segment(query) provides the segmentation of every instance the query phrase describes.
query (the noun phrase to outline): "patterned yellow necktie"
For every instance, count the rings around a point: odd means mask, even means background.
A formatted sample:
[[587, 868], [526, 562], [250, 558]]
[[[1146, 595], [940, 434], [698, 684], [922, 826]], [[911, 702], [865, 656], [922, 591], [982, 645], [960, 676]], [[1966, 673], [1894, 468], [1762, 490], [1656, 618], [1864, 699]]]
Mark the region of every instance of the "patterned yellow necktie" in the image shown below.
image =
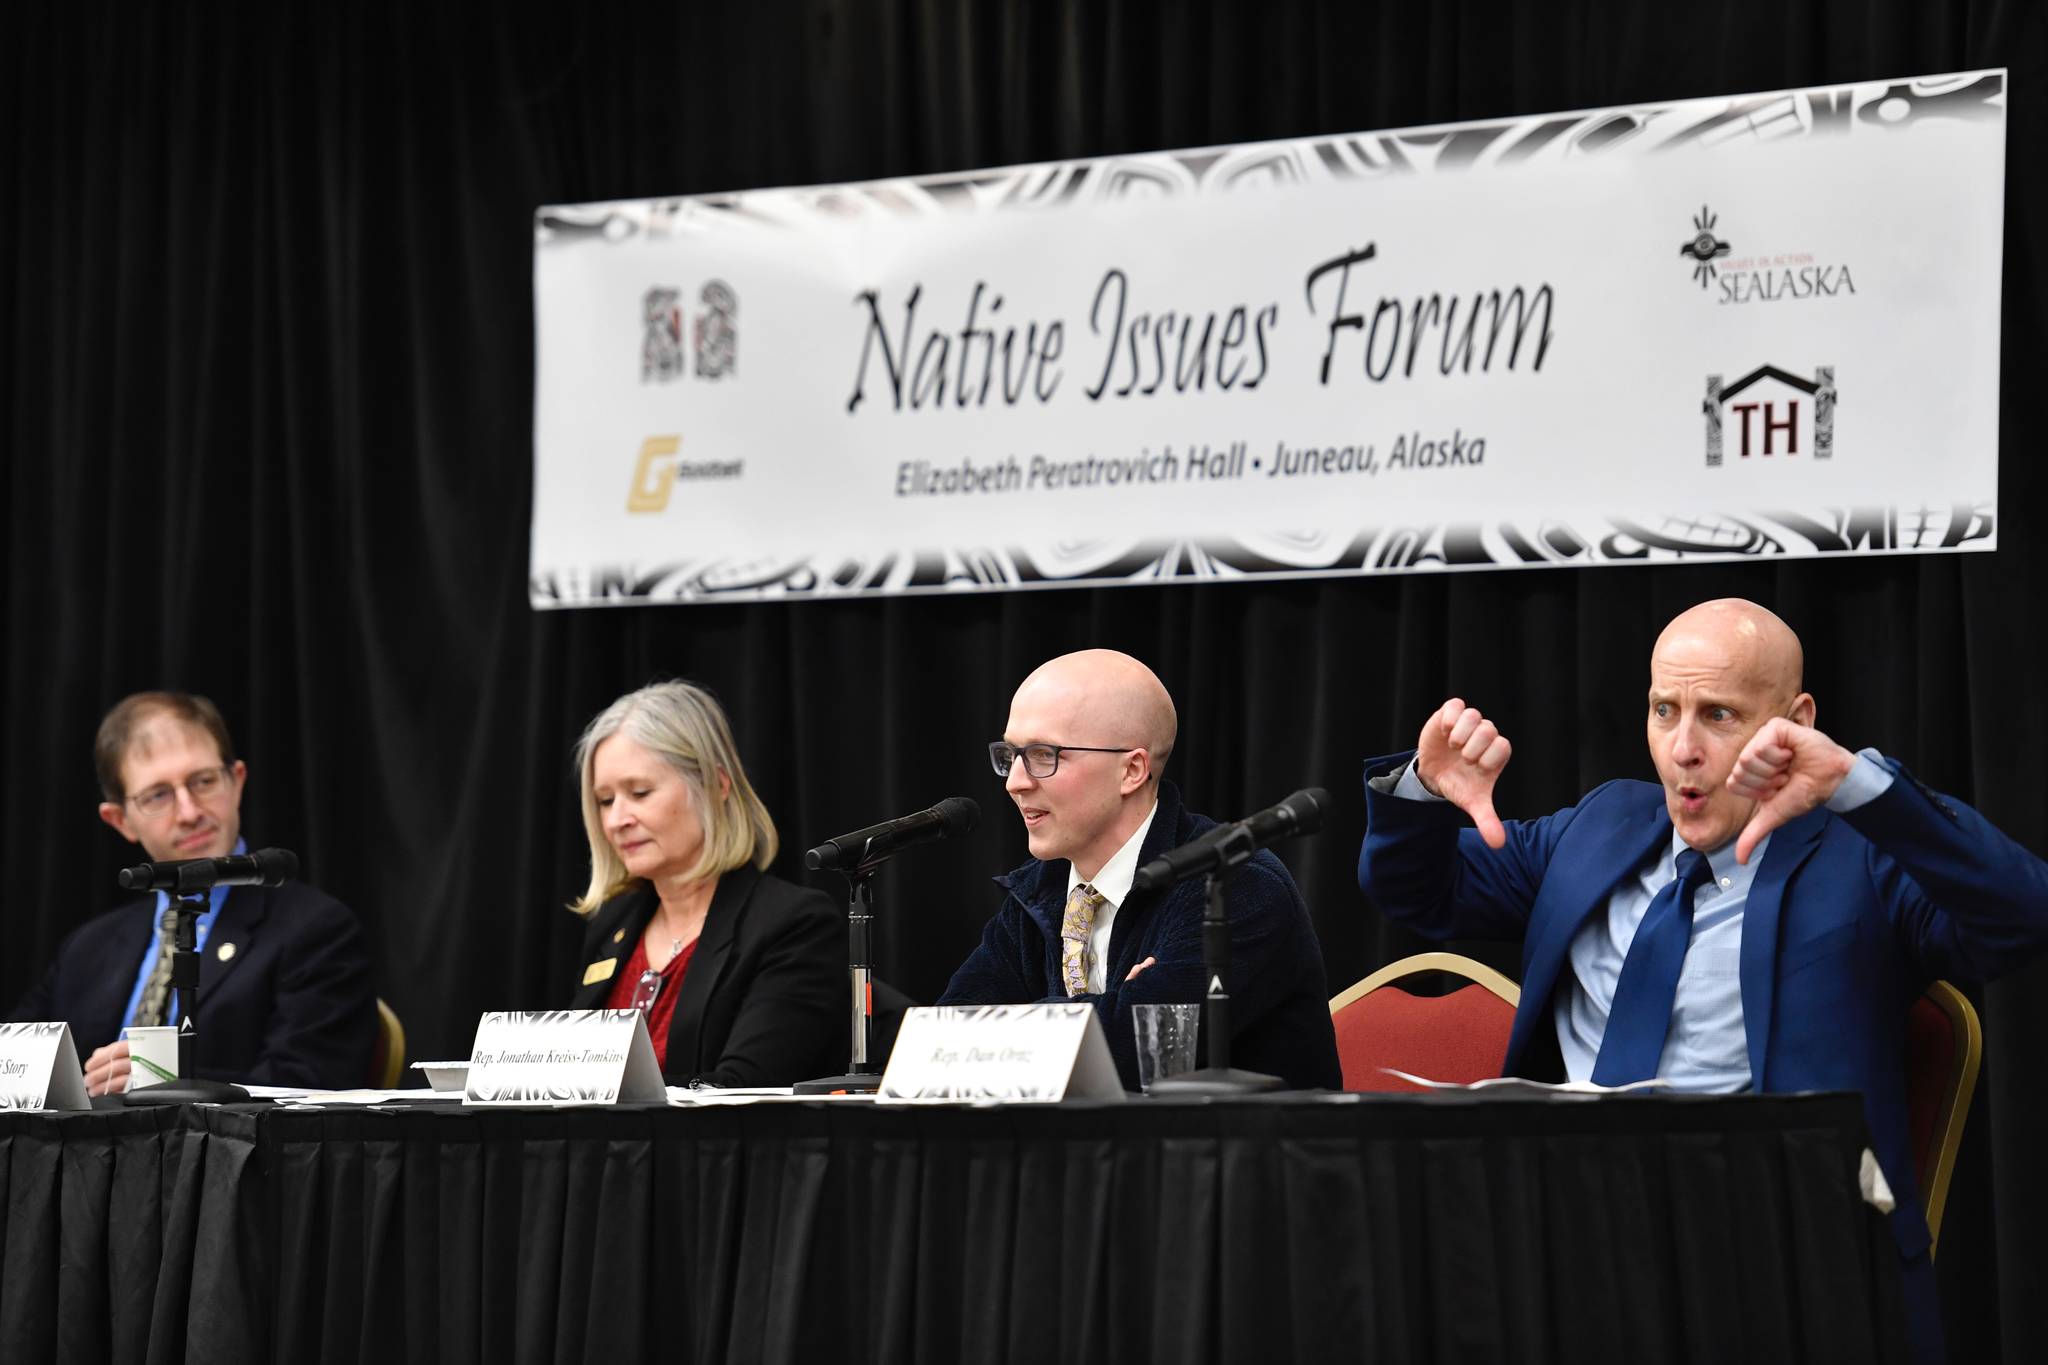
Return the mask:
[[1085, 882], [1073, 887], [1066, 902], [1061, 932], [1061, 972], [1067, 995], [1073, 996], [1088, 993], [1087, 973], [1090, 941], [1097, 910], [1106, 903], [1106, 898]]
[[138, 1004], [132, 1023], [137, 1026], [160, 1026], [166, 1023], [166, 1012], [170, 997], [176, 933], [176, 912], [167, 907], [161, 915], [159, 952]]

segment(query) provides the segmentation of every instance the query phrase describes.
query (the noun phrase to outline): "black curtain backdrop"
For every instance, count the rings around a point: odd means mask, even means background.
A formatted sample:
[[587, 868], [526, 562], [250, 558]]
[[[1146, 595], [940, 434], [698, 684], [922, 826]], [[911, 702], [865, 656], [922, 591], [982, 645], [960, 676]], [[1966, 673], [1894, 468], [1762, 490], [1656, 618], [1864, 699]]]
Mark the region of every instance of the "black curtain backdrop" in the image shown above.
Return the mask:
[[[7, 917], [0, 999], [16, 998], [72, 926], [112, 902], [123, 847], [95, 821], [90, 737], [110, 701], [144, 686], [195, 688], [222, 704], [251, 768], [244, 820], [253, 840], [300, 849], [310, 876], [357, 908], [376, 944], [380, 989], [406, 1020], [413, 1058], [462, 1055], [482, 1009], [560, 1004], [576, 979], [578, 926], [562, 908], [586, 876], [568, 750], [583, 721], [621, 691], [664, 676], [696, 678], [725, 698], [756, 781], [791, 848], [959, 792], [985, 804], [978, 834], [904, 859], [880, 881], [882, 971], [919, 1000], [936, 995], [996, 902], [986, 877], [1021, 860], [1024, 841], [983, 755], [1020, 677], [1055, 652], [1111, 644], [1150, 661], [1179, 701], [1183, 735], [1169, 770], [1197, 809], [1229, 816], [1316, 782], [1337, 794], [1331, 831], [1284, 850], [1315, 912], [1334, 990], [1419, 944], [1363, 907], [1354, 884], [1360, 759], [1407, 746], [1426, 713], [1453, 691], [1480, 703], [1515, 741], [1502, 812], [1541, 814], [1609, 776], [1650, 776], [1640, 728], [1646, 652], [1660, 624], [1693, 601], [1736, 592], [1769, 603], [1803, 633], [1823, 730], [1898, 755], [2038, 850], [2046, 845], [2038, 603], [2048, 566], [2031, 521], [2043, 502], [2044, 57], [2038, 5], [1957, 0], [1770, 0], [1717, 6], [1437, 3], [1400, 5], [760, 0], [744, 6], [574, 6], [532, 25], [455, 7], [64, 6], [17, 15], [0, 66], [0, 430], [6, 439], [0, 825]], [[1233, 586], [1130, 587], [916, 600], [532, 613], [526, 595], [532, 381], [531, 218], [536, 205], [873, 177], [2003, 66], [2009, 67], [2000, 550], [1991, 555], [1489, 573]], [[2045, 1335], [2048, 1116], [2030, 1060], [2048, 1043], [2048, 965], [1980, 991], [1989, 1053], [1942, 1239], [1941, 1269], [1958, 1359], [2031, 1358]]]

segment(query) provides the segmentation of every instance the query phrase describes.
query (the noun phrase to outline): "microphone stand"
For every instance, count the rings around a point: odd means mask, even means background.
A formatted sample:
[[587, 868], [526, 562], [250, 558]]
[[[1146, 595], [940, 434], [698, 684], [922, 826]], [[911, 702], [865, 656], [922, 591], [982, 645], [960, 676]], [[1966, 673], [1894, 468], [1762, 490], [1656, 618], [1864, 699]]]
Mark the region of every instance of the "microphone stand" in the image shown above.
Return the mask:
[[197, 949], [197, 925], [204, 912], [209, 886], [188, 885], [183, 875], [171, 898], [175, 919], [175, 948], [172, 964], [172, 982], [179, 1008], [178, 1080], [131, 1090], [122, 1095], [122, 1103], [133, 1106], [202, 1103], [246, 1103], [252, 1099], [247, 1089], [227, 1082], [199, 1078], [196, 1073], [197, 1034], [194, 1023], [199, 997], [200, 955]]
[[843, 870], [848, 883], [849, 967], [851, 994], [851, 1051], [847, 1073], [800, 1082], [793, 1087], [793, 1094], [872, 1093], [878, 1090], [882, 1078], [871, 1056], [873, 1002], [872, 979], [872, 937], [873, 903], [871, 883], [882, 859]]
[[1230, 968], [1230, 947], [1224, 883], [1224, 874], [1251, 858], [1258, 848], [1251, 831], [1240, 823], [1219, 845], [1219, 862], [1206, 874], [1206, 903], [1202, 926], [1204, 960], [1208, 983], [1200, 1035], [1207, 1041], [1208, 1067], [1187, 1074], [1153, 1081], [1149, 1095], [1169, 1098], [1231, 1096], [1283, 1089], [1286, 1083], [1280, 1077], [1233, 1068], [1230, 1064], [1230, 1000], [1226, 984]]

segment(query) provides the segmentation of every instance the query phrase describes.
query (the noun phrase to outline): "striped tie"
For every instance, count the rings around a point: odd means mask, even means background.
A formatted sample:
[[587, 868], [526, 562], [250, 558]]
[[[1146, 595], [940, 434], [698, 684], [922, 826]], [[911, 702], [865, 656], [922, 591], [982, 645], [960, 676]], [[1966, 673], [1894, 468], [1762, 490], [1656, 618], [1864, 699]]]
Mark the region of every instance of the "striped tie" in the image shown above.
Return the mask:
[[1061, 932], [1061, 972], [1067, 995], [1073, 996], [1087, 993], [1090, 940], [1097, 911], [1107, 899], [1085, 882], [1075, 886], [1067, 898]]
[[165, 1014], [171, 991], [173, 959], [176, 935], [176, 912], [166, 907], [160, 919], [160, 950], [145, 986], [133, 1020], [135, 1026], [158, 1026], [166, 1023]]

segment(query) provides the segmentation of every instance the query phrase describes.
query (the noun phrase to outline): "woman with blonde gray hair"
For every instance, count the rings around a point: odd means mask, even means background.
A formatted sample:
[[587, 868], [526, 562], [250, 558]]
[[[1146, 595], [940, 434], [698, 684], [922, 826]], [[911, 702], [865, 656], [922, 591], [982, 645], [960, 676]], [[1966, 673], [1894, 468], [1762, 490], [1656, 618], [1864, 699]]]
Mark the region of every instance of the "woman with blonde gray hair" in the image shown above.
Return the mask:
[[779, 844], [773, 821], [745, 775], [726, 716], [707, 690], [677, 680], [646, 687], [618, 699], [589, 723], [576, 748], [583, 819], [592, 862], [590, 887], [570, 908], [587, 919], [584, 966], [574, 1008], [640, 1008], [647, 1014], [650, 1037], [668, 1083], [727, 1087], [787, 1085], [843, 1068], [848, 1031], [843, 919], [825, 895], [766, 874]]

